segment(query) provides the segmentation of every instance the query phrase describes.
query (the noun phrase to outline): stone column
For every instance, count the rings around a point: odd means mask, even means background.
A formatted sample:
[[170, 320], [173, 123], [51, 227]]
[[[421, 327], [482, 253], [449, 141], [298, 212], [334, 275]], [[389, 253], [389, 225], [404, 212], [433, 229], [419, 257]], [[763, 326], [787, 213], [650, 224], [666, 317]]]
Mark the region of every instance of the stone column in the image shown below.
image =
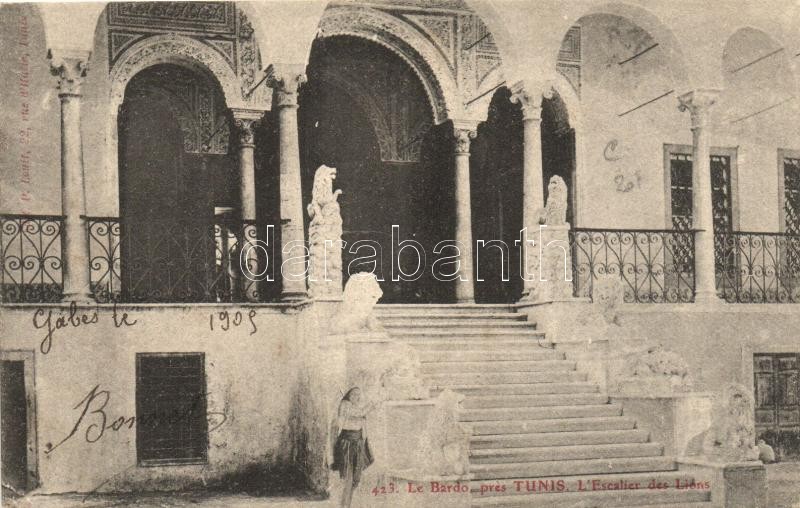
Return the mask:
[[[523, 216], [522, 227], [527, 230], [527, 238], [539, 241], [539, 216], [544, 206], [541, 141], [541, 110], [542, 94], [529, 94], [524, 88], [523, 83], [519, 83], [512, 88], [511, 101], [520, 104], [523, 115]], [[522, 299], [530, 299], [534, 297], [536, 286], [539, 282], [538, 253], [539, 247], [528, 243], [527, 239], [521, 244], [521, 255], [526, 271], [526, 275], [523, 280], [523, 290]]]
[[86, 218], [86, 206], [81, 129], [81, 85], [88, 69], [89, 52], [52, 50], [49, 54], [52, 74], [57, 77], [61, 112], [61, 156], [62, 212], [64, 223], [61, 238], [62, 248], [63, 300], [68, 301], [87, 302], [92, 300], [92, 290], [90, 280], [88, 237]]
[[[305, 247], [303, 215], [298, 125], [297, 123], [298, 89], [306, 80], [304, 64], [275, 64], [268, 67], [266, 85], [273, 89], [273, 109], [277, 110], [279, 127], [280, 203], [282, 249], [293, 247], [292, 254], [301, 246]], [[307, 297], [306, 277], [289, 276], [283, 275], [282, 300], [301, 300]]]
[[715, 247], [713, 225], [713, 215], [708, 121], [711, 107], [715, 104], [719, 92], [715, 90], [695, 90], [679, 97], [679, 110], [690, 111], [693, 136], [692, 181], [693, 191], [692, 226], [695, 231], [695, 301], [699, 303], [712, 303], [719, 302], [717, 295], [715, 281]]
[[258, 283], [255, 279], [260, 273], [258, 261], [257, 250], [253, 247], [257, 239], [256, 216], [256, 202], [254, 156], [254, 130], [263, 115], [263, 111], [232, 109], [235, 126], [238, 134], [241, 214], [241, 230], [237, 232], [239, 245], [239, 257], [236, 261], [242, 273], [241, 284], [242, 297], [248, 301], [255, 302], [259, 300]]
[[455, 208], [456, 216], [455, 239], [461, 249], [460, 266], [460, 276], [456, 281], [456, 303], [474, 303], [473, 250], [471, 211], [470, 170], [470, 141], [476, 137], [476, 126], [474, 122], [463, 122], [453, 121], [455, 143], [454, 148], [455, 184]]

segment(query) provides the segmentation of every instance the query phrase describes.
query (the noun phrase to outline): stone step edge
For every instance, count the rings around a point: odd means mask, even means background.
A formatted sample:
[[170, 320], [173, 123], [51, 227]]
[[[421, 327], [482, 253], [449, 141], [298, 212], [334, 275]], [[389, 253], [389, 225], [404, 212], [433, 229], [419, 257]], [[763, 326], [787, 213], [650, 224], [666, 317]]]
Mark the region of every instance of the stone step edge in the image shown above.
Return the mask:
[[651, 434], [646, 429], [612, 429], [600, 430], [578, 431], [563, 431], [543, 432], [521, 433], [487, 434], [470, 436], [470, 442], [489, 441], [496, 440], [500, 441], [504, 440], [544, 438], [553, 434], [570, 435], [579, 435], [575, 437], [588, 437], [597, 435], [626, 433]]
[[[658, 450], [657, 455], [646, 455], [641, 457], [650, 456], [662, 456], [664, 447], [661, 443], [651, 441], [643, 443], [615, 443], [595, 444], [563, 445], [509, 448], [491, 448], [472, 450], [469, 451], [469, 457], [477, 457], [506, 456], [511, 455], [542, 452], [552, 450], [554, 454], [561, 451], [589, 449], [594, 450], [612, 450], [618, 448], [632, 448], [641, 447], [654, 449]], [[566, 460], [580, 460], [578, 459], [553, 459], [551, 460], [542, 460], [534, 462], [546, 462]], [[606, 458], [631, 458], [629, 457], [603, 457]]]
[[[520, 469], [555, 463], [566, 464], [576, 464], [580, 463], [600, 466], [601, 471], [608, 466], [609, 462], [627, 463], [641, 461], [658, 461], [671, 464], [669, 469], [647, 470], [638, 472], [650, 472], [677, 471], [677, 464], [674, 457], [660, 455], [649, 457], [630, 457], [608, 458], [576, 459], [570, 459], [551, 461], [535, 461], [513, 462], [486, 464], [470, 464], [470, 473], [474, 475], [480, 472], [502, 471], [513, 474]], [[504, 477], [509, 479], [530, 478], [530, 475], [519, 477], [512, 476]], [[612, 472], [608, 473], [587, 473], [582, 476], [588, 476], [596, 474], [616, 474]], [[562, 475], [545, 476], [539, 475], [543, 478], [561, 477]], [[479, 481], [489, 481], [487, 480], [476, 480]]]

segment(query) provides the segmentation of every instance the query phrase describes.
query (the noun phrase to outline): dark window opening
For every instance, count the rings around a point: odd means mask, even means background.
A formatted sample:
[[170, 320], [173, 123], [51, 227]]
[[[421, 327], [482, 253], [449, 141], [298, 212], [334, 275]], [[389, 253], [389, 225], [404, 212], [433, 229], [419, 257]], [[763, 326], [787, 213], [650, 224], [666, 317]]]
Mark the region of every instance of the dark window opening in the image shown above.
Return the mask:
[[207, 459], [208, 433], [204, 363], [204, 353], [138, 353], [136, 368], [136, 423], [137, 457], [139, 465], [153, 465], [205, 463]]
[[792, 235], [800, 235], [800, 158], [793, 158], [785, 157], [783, 161], [784, 185], [784, 213], [785, 233]]

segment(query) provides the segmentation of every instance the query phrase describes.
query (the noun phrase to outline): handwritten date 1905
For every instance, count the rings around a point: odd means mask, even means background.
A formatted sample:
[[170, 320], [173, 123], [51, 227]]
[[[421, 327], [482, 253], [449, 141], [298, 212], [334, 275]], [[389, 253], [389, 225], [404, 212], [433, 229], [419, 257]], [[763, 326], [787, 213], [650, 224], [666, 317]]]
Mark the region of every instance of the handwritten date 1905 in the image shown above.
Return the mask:
[[[242, 311], [231, 312], [224, 311], [209, 314], [209, 323], [211, 332], [215, 330], [215, 320], [218, 324], [218, 327], [223, 331], [227, 331], [234, 327], [238, 327], [243, 325], [245, 317]], [[250, 335], [254, 334], [258, 331], [255, 323], [256, 309], [250, 309], [247, 313], [247, 319], [249, 320], [250, 330]]]

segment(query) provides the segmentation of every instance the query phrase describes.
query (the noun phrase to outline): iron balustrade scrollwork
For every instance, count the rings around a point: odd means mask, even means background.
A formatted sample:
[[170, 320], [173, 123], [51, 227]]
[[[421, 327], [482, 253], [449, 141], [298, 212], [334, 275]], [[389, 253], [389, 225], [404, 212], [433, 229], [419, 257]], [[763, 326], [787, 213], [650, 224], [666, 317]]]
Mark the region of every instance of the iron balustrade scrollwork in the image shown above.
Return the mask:
[[730, 303], [800, 303], [800, 235], [776, 233], [746, 232], [720, 232], [715, 234], [716, 282], [718, 295]]
[[[257, 241], [255, 222], [216, 218], [212, 223], [196, 221], [192, 223], [159, 220], [146, 223], [125, 223], [114, 217], [87, 217], [91, 279], [95, 298], [101, 302], [119, 301], [132, 302], [231, 302], [245, 300], [244, 291], [252, 291], [251, 299], [258, 299], [258, 283], [242, 275], [239, 257], [241, 241], [253, 244]], [[248, 260], [247, 266], [253, 272], [258, 274], [257, 261]]]
[[88, 231], [90, 276], [93, 293], [97, 301], [105, 303], [119, 300], [121, 292], [121, 227], [118, 217], [86, 217]]
[[681, 303], [693, 301], [695, 288], [694, 265], [694, 232], [679, 230], [628, 230], [575, 228], [570, 231], [570, 241], [572, 253], [573, 285], [574, 295], [578, 297], [591, 297], [594, 280], [604, 276], [618, 276], [624, 289], [624, 301], [631, 303]]
[[61, 237], [63, 229], [63, 217], [54, 215], [32, 215], [4, 214], [0, 217], [0, 261], [2, 268], [0, 275], [0, 302], [56, 302], [61, 300], [63, 293], [62, 252]]

